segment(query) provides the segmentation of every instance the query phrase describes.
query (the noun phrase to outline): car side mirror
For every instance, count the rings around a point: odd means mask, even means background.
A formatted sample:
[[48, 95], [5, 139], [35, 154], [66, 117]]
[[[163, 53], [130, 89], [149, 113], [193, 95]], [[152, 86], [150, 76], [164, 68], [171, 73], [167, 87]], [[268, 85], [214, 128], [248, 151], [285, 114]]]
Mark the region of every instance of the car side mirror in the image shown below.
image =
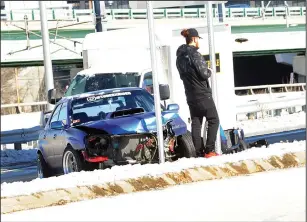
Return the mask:
[[53, 88], [53, 89], [48, 90], [48, 93], [47, 98], [49, 103], [54, 105], [58, 102], [57, 101], [61, 100], [61, 97], [57, 98], [57, 97], [56, 93], [57, 95], [56, 89]]
[[62, 121], [54, 121], [56, 122], [52, 122], [50, 126], [51, 129], [59, 130], [64, 128], [64, 125]]
[[159, 84], [160, 98], [163, 102], [164, 101], [170, 98], [170, 92], [169, 85], [167, 84]]
[[177, 104], [170, 104], [167, 106], [167, 110], [170, 111], [179, 111], [179, 105]]

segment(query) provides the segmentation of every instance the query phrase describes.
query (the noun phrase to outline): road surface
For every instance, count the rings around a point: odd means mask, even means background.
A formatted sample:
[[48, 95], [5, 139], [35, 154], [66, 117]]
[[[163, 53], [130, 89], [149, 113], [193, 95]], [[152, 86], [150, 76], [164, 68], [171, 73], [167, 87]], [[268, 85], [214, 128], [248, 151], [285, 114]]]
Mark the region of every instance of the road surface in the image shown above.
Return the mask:
[[37, 176], [37, 166], [32, 164], [27, 164], [29, 165], [22, 165], [11, 167], [2, 167], [1, 170], [1, 183], [6, 182], [8, 183], [20, 181], [30, 181], [36, 178]]
[[1, 215], [3, 221], [149, 221], [258, 221], [306, 221], [305, 217], [306, 211], [306, 183], [305, 179], [306, 169], [304, 168], [289, 169], [267, 172], [220, 180], [215, 180], [177, 186], [162, 190], [145, 192], [141, 192], [111, 197], [79, 202], [61, 206], [50, 207]]

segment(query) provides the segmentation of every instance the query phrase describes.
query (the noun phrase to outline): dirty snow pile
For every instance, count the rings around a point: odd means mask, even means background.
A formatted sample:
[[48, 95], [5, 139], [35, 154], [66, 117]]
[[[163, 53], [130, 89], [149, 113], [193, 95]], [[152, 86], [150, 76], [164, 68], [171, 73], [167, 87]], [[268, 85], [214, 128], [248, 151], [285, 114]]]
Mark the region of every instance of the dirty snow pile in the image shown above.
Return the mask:
[[[148, 221], [149, 215], [151, 221], [301, 221], [305, 221], [306, 209], [305, 196], [306, 198], [306, 184], [305, 179], [306, 169], [302, 167], [260, 173], [247, 176], [236, 177], [220, 180], [216, 180], [194, 183], [171, 187], [162, 190], [158, 190], [134, 193], [105, 198], [100, 198], [63, 205], [22, 211], [1, 215], [2, 221]], [[183, 213], [170, 213], [170, 206], [175, 206], [177, 212], [185, 212]], [[152, 209], [157, 209], [157, 202], [159, 205], [159, 213], [152, 213]], [[84, 213], [84, 209], [91, 209], [91, 213]], [[182, 204], [178, 204], [179, 197]]]
[[121, 180], [126, 180], [130, 178], [136, 178], [146, 176], [156, 176], [170, 172], [179, 172], [185, 169], [196, 167], [214, 165], [222, 165], [228, 162], [236, 162], [242, 160], [250, 159], [267, 158], [273, 155], [277, 155], [281, 156], [286, 153], [306, 150], [306, 141], [296, 141], [292, 143], [278, 143], [270, 145], [268, 148], [263, 147], [261, 148], [253, 148], [239, 153], [219, 156], [208, 159], [202, 158], [183, 158], [174, 162], [167, 162], [163, 164], [131, 165], [119, 166], [115, 166], [110, 169], [101, 170], [97, 170], [90, 172], [82, 172], [43, 179], [38, 179], [28, 182], [1, 183], [1, 197], [9, 196], [28, 195], [37, 192], [50, 190], [54, 190], [60, 188], [66, 188], [87, 185], [94, 185]]
[[36, 155], [37, 149], [18, 150], [11, 149], [7, 149], [5, 150], [1, 150], [1, 167], [11, 166], [14, 165], [28, 163], [32, 162], [36, 162]]
[[237, 127], [239, 127], [243, 129], [245, 133], [245, 136], [250, 136], [261, 135], [270, 133], [274, 133], [286, 131], [299, 129], [306, 128], [306, 113], [304, 112], [298, 112], [300, 113], [288, 114], [284, 115], [275, 117], [270, 117], [262, 119], [246, 120], [238, 122], [237, 123]]

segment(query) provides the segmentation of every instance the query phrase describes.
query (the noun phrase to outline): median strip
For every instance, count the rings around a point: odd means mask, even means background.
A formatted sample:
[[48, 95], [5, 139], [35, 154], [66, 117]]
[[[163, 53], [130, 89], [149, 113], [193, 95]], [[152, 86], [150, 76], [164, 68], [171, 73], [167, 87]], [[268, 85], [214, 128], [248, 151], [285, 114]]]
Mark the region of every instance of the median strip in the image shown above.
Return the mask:
[[[155, 176], [143, 176], [110, 182], [106, 182], [92, 185], [82, 185], [73, 187], [37, 192], [28, 195], [8, 196], [1, 197], [1, 214], [5, 214], [20, 211], [52, 206], [64, 205], [68, 203], [116, 195], [149, 190], [160, 189], [176, 185], [215, 179], [220, 179], [234, 176], [238, 176], [279, 169], [305, 166], [306, 162], [306, 156], [305, 149], [291, 152], [252, 159], [247, 159], [213, 165], [201, 166], [196, 166], [191, 168], [183, 169], [177, 172], [165, 172]], [[214, 157], [218, 162], [219, 157]]]

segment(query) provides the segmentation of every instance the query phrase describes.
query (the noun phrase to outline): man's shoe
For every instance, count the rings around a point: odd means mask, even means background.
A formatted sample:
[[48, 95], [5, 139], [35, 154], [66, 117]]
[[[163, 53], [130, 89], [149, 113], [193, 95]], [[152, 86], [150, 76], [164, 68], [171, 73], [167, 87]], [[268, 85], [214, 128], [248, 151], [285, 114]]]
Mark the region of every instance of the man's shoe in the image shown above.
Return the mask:
[[220, 155], [214, 152], [210, 152], [204, 155], [205, 158], [209, 158], [214, 156], [218, 156]]

